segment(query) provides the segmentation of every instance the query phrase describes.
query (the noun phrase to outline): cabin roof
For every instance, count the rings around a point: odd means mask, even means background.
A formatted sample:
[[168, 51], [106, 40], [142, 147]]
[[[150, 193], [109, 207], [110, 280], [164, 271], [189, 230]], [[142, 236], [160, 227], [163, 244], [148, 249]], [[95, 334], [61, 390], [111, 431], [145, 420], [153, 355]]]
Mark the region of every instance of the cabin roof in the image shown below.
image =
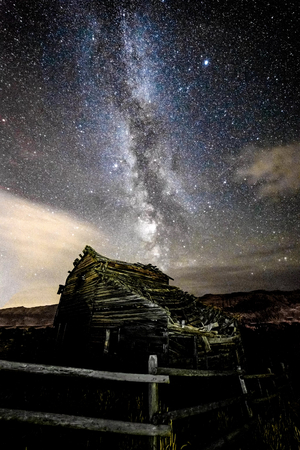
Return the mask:
[[[104, 256], [95, 251], [91, 246], [87, 245], [83, 251], [83, 255], [89, 254], [94, 260], [100, 263], [105, 263], [107, 267], [117, 272], [122, 273], [127, 273], [132, 275], [135, 273], [140, 276], [144, 276], [152, 278], [156, 280], [161, 279], [161, 281], [169, 283], [168, 282], [169, 279], [173, 280], [174, 279], [164, 273], [157, 267], [151, 264], [146, 265], [138, 262], [136, 263], [130, 263], [118, 260], [115, 260]], [[74, 261], [74, 266], [76, 263], [80, 261], [78, 259]]]

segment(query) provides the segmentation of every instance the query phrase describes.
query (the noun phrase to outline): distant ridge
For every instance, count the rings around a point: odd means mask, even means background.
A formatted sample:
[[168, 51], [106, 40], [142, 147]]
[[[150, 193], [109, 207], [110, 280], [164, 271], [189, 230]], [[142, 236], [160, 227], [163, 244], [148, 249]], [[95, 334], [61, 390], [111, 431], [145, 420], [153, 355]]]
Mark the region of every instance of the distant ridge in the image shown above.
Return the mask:
[[240, 316], [242, 323], [247, 326], [251, 326], [260, 325], [264, 323], [275, 324], [300, 322], [300, 290], [290, 291], [281, 291], [277, 290], [273, 291], [257, 290], [249, 292], [237, 292], [230, 294], [215, 295], [211, 294], [207, 294], [199, 299], [204, 303], [219, 307], [227, 313], [235, 314]]
[[22, 306], [18, 307], [2, 309], [0, 311], [0, 327], [8, 327], [12, 328], [19, 327], [25, 328], [30, 327], [40, 327], [44, 328], [53, 326], [53, 322], [56, 311], [58, 304], [50, 305], [27, 308]]

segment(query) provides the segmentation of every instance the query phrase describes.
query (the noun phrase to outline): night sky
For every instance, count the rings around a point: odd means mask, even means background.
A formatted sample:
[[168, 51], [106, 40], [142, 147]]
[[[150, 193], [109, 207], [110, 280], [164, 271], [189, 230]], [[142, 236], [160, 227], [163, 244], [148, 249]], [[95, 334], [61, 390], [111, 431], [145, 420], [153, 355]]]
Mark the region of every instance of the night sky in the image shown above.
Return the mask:
[[64, 283], [73, 261], [88, 243], [100, 253], [110, 258], [156, 265], [174, 279], [174, 284], [196, 295], [265, 289], [293, 290], [300, 287], [300, 197], [300, 5], [299, 1], [212, 0], [208, 1], [168, 0], [120, 1], [58, 0], [3, 0], [0, 5], [0, 298], [0, 306], [12, 299], [33, 304], [58, 302], [57, 286]]

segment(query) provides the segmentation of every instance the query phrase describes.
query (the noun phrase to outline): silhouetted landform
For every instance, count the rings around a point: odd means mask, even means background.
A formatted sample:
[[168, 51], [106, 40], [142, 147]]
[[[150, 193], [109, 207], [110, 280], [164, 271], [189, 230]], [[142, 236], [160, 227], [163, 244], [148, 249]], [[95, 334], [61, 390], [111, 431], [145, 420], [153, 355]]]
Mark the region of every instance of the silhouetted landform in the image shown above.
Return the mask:
[[0, 359], [14, 361], [38, 363], [51, 364], [55, 363], [56, 358], [55, 351], [55, 330], [53, 326], [54, 317], [57, 309], [57, 304], [51, 305], [27, 308], [21, 307], [8, 308], [0, 310]]
[[227, 314], [237, 315], [239, 318], [243, 343], [245, 351], [248, 367], [255, 368], [268, 367], [275, 372], [283, 365], [289, 370], [290, 378], [296, 392], [299, 390], [298, 381], [300, 374], [299, 356], [300, 352], [300, 290], [290, 291], [270, 291], [259, 290], [245, 293], [236, 293], [220, 295], [206, 295], [200, 299], [202, 302], [222, 308]]
[[217, 295], [208, 294], [200, 298], [202, 302], [222, 308], [228, 314], [236, 315], [239, 319], [242, 336], [248, 367], [260, 369], [262, 367], [268, 367], [275, 371], [283, 364], [288, 368], [294, 381], [294, 387], [298, 389], [297, 379], [300, 374], [300, 370], [298, 361], [300, 352], [300, 290], [290, 291], [271, 291], [258, 290], [250, 292], [238, 292], [229, 294]]
[[220, 307], [224, 312], [238, 316], [242, 324], [248, 328], [255, 328], [260, 327], [264, 324], [281, 325], [285, 324], [300, 323], [300, 290], [292, 291], [271, 291], [258, 290], [250, 292], [241, 292], [219, 295], [208, 294], [200, 298], [203, 303]]
[[22, 328], [35, 327], [43, 328], [48, 327], [52, 327], [58, 304], [53, 305], [41, 306], [28, 308], [24, 307], [18, 307], [2, 309], [0, 311], [0, 327], [13, 328], [18, 327]]

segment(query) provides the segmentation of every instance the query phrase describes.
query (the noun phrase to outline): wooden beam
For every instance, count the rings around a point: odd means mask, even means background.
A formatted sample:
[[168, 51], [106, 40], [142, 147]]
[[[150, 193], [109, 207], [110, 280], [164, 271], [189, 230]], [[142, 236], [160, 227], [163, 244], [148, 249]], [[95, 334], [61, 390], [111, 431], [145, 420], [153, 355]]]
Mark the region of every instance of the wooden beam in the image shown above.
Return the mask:
[[36, 364], [15, 362], [0, 360], [0, 372], [4, 370], [7, 371], [15, 371], [45, 375], [54, 375], [96, 379], [116, 381], [136, 382], [157, 383], [169, 383], [169, 377], [164, 375], [144, 374], [123, 373], [115, 372], [99, 371], [88, 369], [75, 368], [58, 366], [42, 365]]
[[171, 435], [171, 427], [164, 425], [157, 426], [152, 424], [127, 422], [84, 417], [31, 411], [8, 409], [0, 408], [0, 421], [11, 421], [31, 423], [32, 424], [42, 426], [53, 426], [61, 428], [68, 428], [80, 430], [117, 433], [122, 434], [152, 436], [159, 436], [166, 437]]
[[220, 377], [237, 376], [240, 374], [236, 371], [226, 371], [204, 370], [193, 370], [189, 369], [171, 368], [166, 368], [158, 367], [156, 373], [158, 375], [180, 376], [195, 377]]
[[236, 342], [238, 340], [238, 336], [235, 335], [235, 336], [230, 337], [216, 336], [209, 338], [210, 345], [211, 344], [219, 344], [223, 345], [230, 344], [235, 344], [235, 340]]
[[247, 379], [255, 379], [268, 378], [273, 377], [276, 375], [273, 373], [267, 373], [263, 374], [246, 374], [242, 375], [242, 378]]
[[158, 414], [153, 418], [153, 422], [157, 424], [160, 423], [167, 423], [172, 420], [181, 419], [188, 417], [205, 413], [228, 406], [232, 404], [240, 402], [244, 397], [236, 397], [228, 399], [222, 401], [205, 404], [173, 411], [169, 411], [161, 414]]
[[251, 402], [257, 404], [269, 401], [279, 396], [280, 394], [281, 393], [277, 392], [275, 393], [263, 398], [252, 399]]

